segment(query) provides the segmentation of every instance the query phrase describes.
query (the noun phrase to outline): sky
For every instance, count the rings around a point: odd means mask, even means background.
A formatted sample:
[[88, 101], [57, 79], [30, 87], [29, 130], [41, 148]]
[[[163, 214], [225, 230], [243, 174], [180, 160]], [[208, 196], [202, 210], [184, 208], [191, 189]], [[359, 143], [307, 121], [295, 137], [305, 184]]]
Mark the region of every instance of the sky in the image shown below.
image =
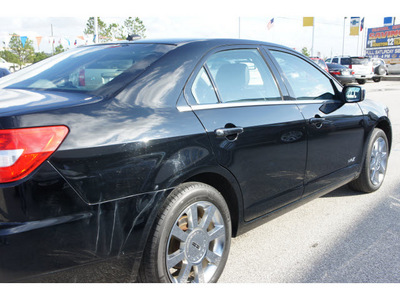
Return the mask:
[[[71, 0], [64, 2], [45, 0], [32, 1], [18, 0], [10, 4], [6, 3], [0, 10], [0, 46], [7, 44], [11, 34], [15, 33], [33, 40], [36, 51], [51, 52], [53, 40], [55, 46], [61, 43], [64, 48], [73, 48], [75, 42], [82, 44], [93, 42], [88, 36], [81, 40], [89, 16], [98, 16], [107, 23], [121, 23], [129, 16], [141, 18], [146, 26], [146, 38], [237, 38], [258, 40], [281, 44], [300, 51], [304, 47], [311, 51], [314, 31], [314, 40], [313, 55], [325, 58], [335, 55], [362, 55], [362, 49], [365, 44], [363, 32], [358, 36], [350, 36], [350, 16], [365, 17], [365, 28], [383, 26], [383, 18], [394, 12], [400, 13], [400, 5], [391, 0], [382, 2], [377, 10], [369, 4], [361, 6], [348, 1], [340, 0], [330, 2], [309, 0], [302, 1], [286, 0], [270, 0], [266, 1], [246, 0], [223, 0], [183, 1], [179, 0], [159, 1], [148, 0], [144, 2], [115, 0], [102, 4], [98, 2]], [[315, 27], [302, 27], [303, 16], [315, 16]], [[267, 24], [274, 17], [274, 26], [268, 31]], [[15, 10], [15, 2], [20, 9]], [[40, 41], [35, 37], [42, 37]], [[400, 23], [400, 17], [396, 23]]]

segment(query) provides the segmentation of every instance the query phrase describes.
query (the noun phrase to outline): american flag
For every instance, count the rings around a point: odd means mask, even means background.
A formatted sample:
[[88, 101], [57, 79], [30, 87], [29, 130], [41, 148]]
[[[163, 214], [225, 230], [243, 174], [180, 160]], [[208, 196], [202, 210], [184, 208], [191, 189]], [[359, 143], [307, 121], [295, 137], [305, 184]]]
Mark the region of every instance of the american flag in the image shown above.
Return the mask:
[[272, 18], [267, 25], [268, 30], [269, 30], [273, 27], [274, 23], [274, 18]]

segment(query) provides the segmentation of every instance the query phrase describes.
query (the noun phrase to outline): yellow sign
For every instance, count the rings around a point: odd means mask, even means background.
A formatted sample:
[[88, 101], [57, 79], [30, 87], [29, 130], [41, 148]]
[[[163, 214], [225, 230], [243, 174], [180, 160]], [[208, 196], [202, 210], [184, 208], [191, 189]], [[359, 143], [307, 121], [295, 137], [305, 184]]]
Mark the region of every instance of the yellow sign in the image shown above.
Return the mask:
[[314, 17], [303, 17], [303, 26], [314, 26]]
[[353, 36], [357, 36], [359, 35], [359, 31], [360, 19], [359, 17], [351, 17], [350, 24], [350, 35]]

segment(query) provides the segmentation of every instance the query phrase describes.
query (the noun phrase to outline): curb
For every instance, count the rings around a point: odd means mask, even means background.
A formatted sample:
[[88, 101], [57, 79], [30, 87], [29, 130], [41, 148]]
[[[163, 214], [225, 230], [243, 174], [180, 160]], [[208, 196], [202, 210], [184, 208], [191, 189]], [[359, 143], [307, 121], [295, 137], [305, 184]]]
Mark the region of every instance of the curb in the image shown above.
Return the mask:
[[387, 76], [382, 76], [381, 80], [386, 81], [400, 81], [400, 75], [385, 75]]

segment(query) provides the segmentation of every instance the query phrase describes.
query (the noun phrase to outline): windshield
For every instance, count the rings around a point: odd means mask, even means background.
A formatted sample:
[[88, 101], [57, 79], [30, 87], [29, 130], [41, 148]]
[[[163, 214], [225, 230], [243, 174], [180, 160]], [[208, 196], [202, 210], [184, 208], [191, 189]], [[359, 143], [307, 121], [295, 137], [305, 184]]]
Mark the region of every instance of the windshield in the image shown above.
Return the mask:
[[168, 51], [174, 46], [158, 44], [130, 44], [110, 44], [76, 48], [42, 61], [4, 78], [0, 79], [0, 88], [25, 89], [30, 89], [91, 92], [98, 90], [104, 86], [111, 85], [113, 81], [132, 80], [139, 71], [142, 71]]
[[367, 64], [371, 61], [370, 58], [357, 58], [353, 57], [352, 60], [352, 64], [355, 65], [369, 65]]

